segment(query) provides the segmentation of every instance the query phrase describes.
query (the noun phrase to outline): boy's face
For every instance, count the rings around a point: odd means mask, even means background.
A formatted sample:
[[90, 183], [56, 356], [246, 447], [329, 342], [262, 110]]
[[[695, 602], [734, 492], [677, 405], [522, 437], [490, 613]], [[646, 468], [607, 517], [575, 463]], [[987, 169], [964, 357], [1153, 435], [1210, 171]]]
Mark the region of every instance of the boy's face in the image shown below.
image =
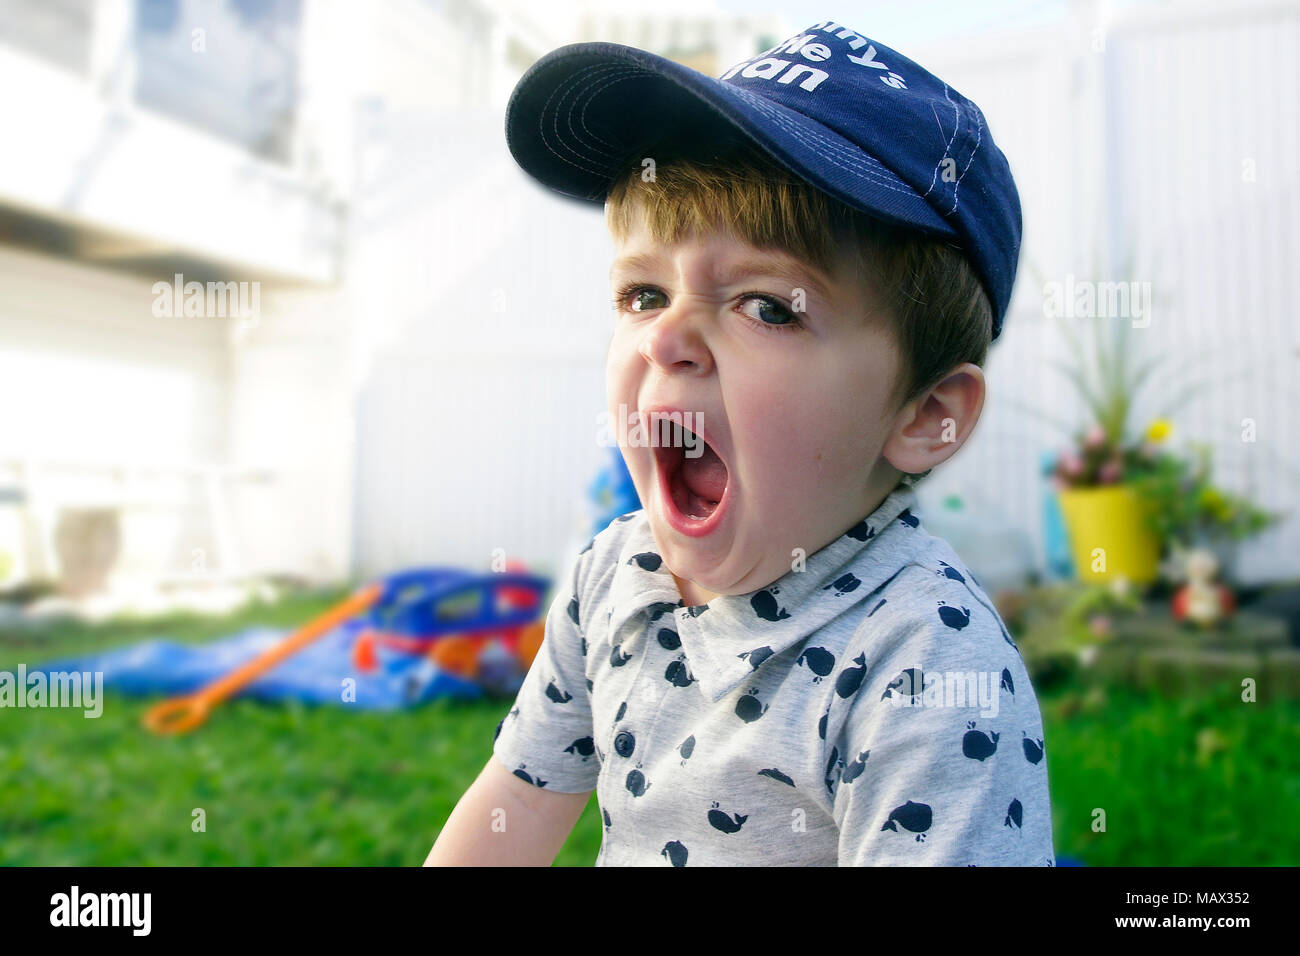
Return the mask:
[[[636, 285], [618, 304], [607, 360], [607, 399], [612, 422], [619, 423], [620, 446], [665, 564], [678, 580], [687, 604], [705, 603], [717, 594], [744, 594], [768, 585], [792, 569], [795, 548], [810, 556], [872, 511], [894, 486], [899, 474], [880, 454], [898, 410], [886, 405], [899, 371], [899, 352], [870, 291], [845, 258], [828, 277], [782, 252], [762, 250], [719, 232], [668, 245], [656, 244], [641, 221], [618, 247], [610, 279], [615, 293]], [[692, 435], [677, 449], [648, 447], [664, 440], [646, 414], [657, 407], [693, 413], [678, 420], [703, 432], [721, 463]], [[640, 412], [642, 441], [629, 419]]]

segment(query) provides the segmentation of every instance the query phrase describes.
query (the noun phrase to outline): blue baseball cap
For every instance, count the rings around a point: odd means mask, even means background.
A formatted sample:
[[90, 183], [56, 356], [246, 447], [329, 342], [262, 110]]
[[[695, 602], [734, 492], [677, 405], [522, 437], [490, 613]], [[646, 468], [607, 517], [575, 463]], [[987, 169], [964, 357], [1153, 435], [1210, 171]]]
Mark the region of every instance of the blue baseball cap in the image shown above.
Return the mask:
[[995, 144], [980, 109], [940, 79], [887, 46], [829, 20], [814, 25], [713, 78], [681, 64], [637, 48], [600, 41], [565, 45], [540, 58], [519, 80], [506, 107], [506, 143], [519, 166], [543, 185], [576, 199], [603, 203], [613, 179], [626, 173], [635, 147], [670, 132], [698, 142], [718, 135], [721, 121], [751, 140], [785, 168], [846, 205], [893, 224], [951, 240], [969, 257], [993, 306], [993, 338], [999, 335], [1016, 273], [1022, 227], [1019, 197], [1007, 160]]

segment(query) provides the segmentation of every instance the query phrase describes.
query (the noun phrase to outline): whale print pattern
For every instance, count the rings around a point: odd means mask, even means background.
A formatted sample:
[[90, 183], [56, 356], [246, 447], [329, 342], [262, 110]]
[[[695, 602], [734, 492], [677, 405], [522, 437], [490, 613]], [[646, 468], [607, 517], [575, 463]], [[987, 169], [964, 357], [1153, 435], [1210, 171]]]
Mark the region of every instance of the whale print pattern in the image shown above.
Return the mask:
[[[928, 581], [913, 576], [918, 592], [911, 613], [897, 617], [902, 639], [881, 641], [872, 628], [864, 627], [852, 646], [868, 658], [868, 674], [850, 699], [832, 698], [825, 718], [826, 752], [870, 755], [861, 768], [848, 766], [826, 784], [832, 788], [833, 819], [841, 832], [857, 835], [841, 849], [841, 865], [1048, 865], [1053, 862], [1046, 766], [1039, 743], [1043, 738], [1039, 707], [1018, 654], [1006, 645], [992, 612], [947, 586], [958, 582], [949, 574], [928, 572]], [[971, 614], [956, 622], [946, 610], [961, 599]]]
[[[515, 700], [494, 730], [493, 757], [519, 779], [548, 792], [597, 793], [604, 839], [594, 865], [708, 866], [713, 865], [1054, 865], [1047, 769], [1051, 755], [1032, 684], [1013, 641], [991, 601], [950, 545], [926, 532], [913, 490], [903, 486], [806, 559], [804, 567], [748, 594], [718, 596], [706, 605], [685, 604], [642, 510], [625, 515], [592, 539], [554, 586], [543, 643]], [[946, 674], [975, 674], [984, 698], [944, 700]]]

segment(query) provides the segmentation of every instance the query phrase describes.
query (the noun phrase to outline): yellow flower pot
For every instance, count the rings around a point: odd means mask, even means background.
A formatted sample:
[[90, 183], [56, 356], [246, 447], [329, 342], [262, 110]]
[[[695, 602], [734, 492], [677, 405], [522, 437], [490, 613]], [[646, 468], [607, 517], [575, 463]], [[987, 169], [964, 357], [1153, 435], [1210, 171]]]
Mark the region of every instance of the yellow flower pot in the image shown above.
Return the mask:
[[1157, 575], [1159, 556], [1159, 540], [1144, 521], [1142, 500], [1129, 485], [1120, 484], [1061, 490], [1058, 494], [1070, 542], [1071, 552], [1079, 580], [1090, 583], [1109, 582], [1120, 576], [1137, 585], [1145, 585], [1154, 581]]

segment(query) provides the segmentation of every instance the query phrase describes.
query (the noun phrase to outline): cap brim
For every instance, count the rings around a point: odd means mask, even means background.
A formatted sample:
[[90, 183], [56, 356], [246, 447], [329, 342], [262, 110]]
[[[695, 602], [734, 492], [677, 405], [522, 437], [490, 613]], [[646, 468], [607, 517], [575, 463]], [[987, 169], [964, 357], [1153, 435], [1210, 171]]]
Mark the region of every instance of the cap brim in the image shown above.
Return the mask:
[[826, 126], [797, 111], [644, 50], [612, 43], [595, 42], [566, 45], [542, 57], [526, 71], [514, 90], [506, 110], [506, 139], [516, 163], [541, 183], [564, 195], [591, 202], [603, 202], [613, 179], [628, 172], [634, 149], [664, 136], [705, 140], [722, 126], [740, 132], [787, 169], [842, 203], [888, 222], [939, 236], [957, 236], [957, 231], [910, 186], [874, 156]]

